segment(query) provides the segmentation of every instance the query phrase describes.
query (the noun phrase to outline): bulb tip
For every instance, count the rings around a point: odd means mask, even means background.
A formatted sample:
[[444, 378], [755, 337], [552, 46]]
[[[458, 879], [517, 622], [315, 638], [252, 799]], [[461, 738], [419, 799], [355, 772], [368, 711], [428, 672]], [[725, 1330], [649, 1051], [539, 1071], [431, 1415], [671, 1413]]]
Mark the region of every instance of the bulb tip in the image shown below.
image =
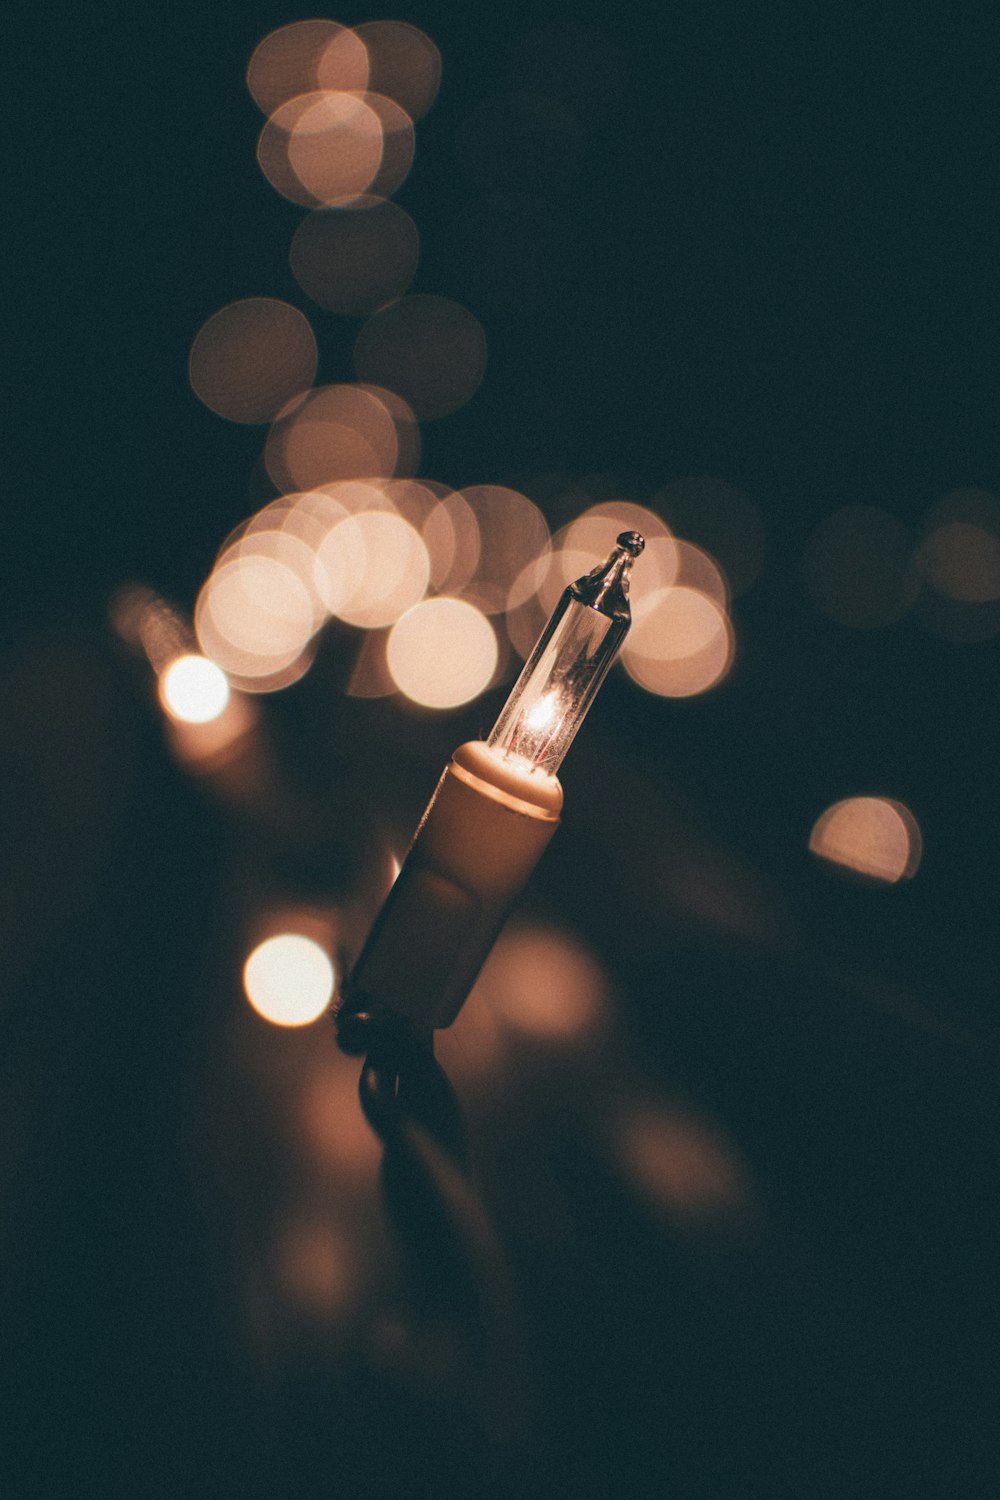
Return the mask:
[[638, 531], [624, 531], [617, 536], [617, 545], [628, 551], [633, 558], [637, 558], [645, 548], [645, 539]]

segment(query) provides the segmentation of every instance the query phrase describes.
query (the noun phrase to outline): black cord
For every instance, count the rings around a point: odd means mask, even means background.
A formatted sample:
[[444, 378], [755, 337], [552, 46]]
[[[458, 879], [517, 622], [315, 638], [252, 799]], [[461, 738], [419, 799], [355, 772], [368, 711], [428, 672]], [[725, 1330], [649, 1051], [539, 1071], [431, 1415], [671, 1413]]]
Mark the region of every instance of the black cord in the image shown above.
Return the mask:
[[503, 1255], [488, 1213], [470, 1175], [465, 1125], [454, 1089], [434, 1055], [433, 1034], [393, 1015], [379, 1015], [343, 1008], [337, 1018], [339, 1042], [345, 1052], [365, 1054], [358, 1085], [362, 1111], [384, 1146], [382, 1182], [387, 1206], [408, 1263], [410, 1300], [426, 1321], [445, 1320], [460, 1331], [467, 1350], [461, 1395], [477, 1411], [483, 1439], [490, 1448], [510, 1459], [512, 1445], [524, 1423], [524, 1382], [520, 1316]]

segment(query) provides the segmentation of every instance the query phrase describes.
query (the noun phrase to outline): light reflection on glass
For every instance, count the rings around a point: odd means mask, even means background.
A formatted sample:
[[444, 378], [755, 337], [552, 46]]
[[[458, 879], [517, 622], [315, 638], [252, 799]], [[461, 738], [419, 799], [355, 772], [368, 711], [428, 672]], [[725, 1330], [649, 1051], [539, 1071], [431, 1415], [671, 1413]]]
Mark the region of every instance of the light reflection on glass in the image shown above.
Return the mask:
[[887, 883], [895, 883], [916, 873], [922, 857], [922, 839], [919, 826], [912, 812], [902, 803], [892, 799], [865, 796], [845, 799], [828, 808], [816, 822], [809, 840], [809, 848], [821, 857]]

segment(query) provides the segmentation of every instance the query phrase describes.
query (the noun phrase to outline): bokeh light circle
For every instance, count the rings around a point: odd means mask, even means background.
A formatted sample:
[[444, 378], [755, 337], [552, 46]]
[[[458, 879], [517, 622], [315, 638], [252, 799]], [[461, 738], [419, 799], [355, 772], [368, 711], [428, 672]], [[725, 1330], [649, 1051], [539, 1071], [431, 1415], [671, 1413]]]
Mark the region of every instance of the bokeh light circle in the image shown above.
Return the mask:
[[382, 385], [398, 393], [410, 404], [418, 418], [436, 418], [451, 414], [471, 399], [481, 382], [486, 366], [486, 337], [481, 324], [470, 311], [449, 298], [425, 294], [406, 296], [375, 314], [362, 326], [355, 344], [354, 362], [360, 380]]
[[308, 208], [348, 203], [366, 193], [378, 177], [383, 158], [384, 132], [380, 115], [361, 94], [330, 90], [319, 90], [296, 97], [279, 106], [265, 123], [257, 142], [257, 162], [273, 188], [291, 201]]
[[292, 272], [300, 286], [318, 305], [343, 316], [367, 315], [403, 295], [415, 274], [419, 256], [419, 235], [413, 219], [397, 204], [369, 197], [354, 207], [317, 210], [302, 220], [293, 238], [289, 255]]
[[734, 653], [734, 636], [728, 616], [716, 601], [697, 590], [682, 585], [661, 590], [635, 604], [633, 625], [622, 651], [622, 662], [627, 673], [638, 685], [657, 696], [688, 697], [703, 693], [718, 684], [730, 670]]
[[366, 47], [369, 61], [370, 88], [396, 101], [414, 121], [426, 114], [436, 98], [441, 78], [441, 55], [436, 45], [425, 33], [409, 23], [391, 20], [364, 22], [356, 28], [357, 35]]
[[368, 50], [356, 32], [331, 20], [313, 19], [294, 22], [270, 32], [256, 47], [248, 64], [246, 81], [249, 92], [264, 113], [270, 115], [282, 104], [296, 97], [319, 89], [362, 90], [368, 87], [370, 70]]
[[809, 840], [809, 849], [827, 860], [888, 883], [895, 883], [916, 873], [922, 857], [922, 837], [916, 818], [904, 804], [893, 799], [865, 796], [844, 799], [828, 808], [816, 822]]
[[208, 723], [221, 715], [231, 699], [228, 679], [218, 665], [201, 654], [190, 653], [174, 659], [159, 679], [159, 694], [164, 707], [173, 718], [188, 723], [199, 724]]
[[250, 424], [269, 422], [293, 399], [312, 385], [318, 365], [318, 350], [312, 328], [303, 314], [288, 303], [272, 298], [250, 298], [234, 302], [216, 312], [202, 325], [191, 346], [188, 365], [190, 385], [201, 401], [219, 415], [237, 423]]
[[246, 996], [257, 1013], [273, 1024], [288, 1027], [307, 1025], [316, 1020], [326, 1009], [334, 992], [335, 972], [328, 954], [313, 939], [297, 933], [281, 933], [267, 939], [254, 948], [244, 965], [243, 977]]
[[435, 709], [451, 709], [474, 699], [490, 684], [498, 659], [497, 639], [489, 620], [476, 606], [457, 598], [442, 597], [422, 601], [400, 618], [390, 633], [387, 646], [387, 661], [392, 678], [401, 692], [415, 703]]

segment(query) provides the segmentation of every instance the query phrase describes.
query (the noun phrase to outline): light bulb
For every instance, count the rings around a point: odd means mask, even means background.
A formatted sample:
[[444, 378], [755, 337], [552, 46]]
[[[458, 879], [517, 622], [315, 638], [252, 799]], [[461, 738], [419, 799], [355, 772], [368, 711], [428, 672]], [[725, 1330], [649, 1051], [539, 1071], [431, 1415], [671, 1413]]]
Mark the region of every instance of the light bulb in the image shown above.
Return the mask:
[[645, 546], [643, 537], [637, 532], [622, 532], [607, 562], [567, 587], [526, 663], [487, 741], [490, 748], [525, 764], [527, 769], [551, 775], [556, 773], [628, 631], [631, 621], [628, 593], [630, 567]]
[[513, 904], [558, 826], [563, 797], [557, 771], [629, 629], [628, 572], [645, 545], [639, 532], [623, 532], [606, 563], [569, 586], [563, 593], [487, 740], [467, 742], [456, 750], [424, 814], [405, 861], [346, 984], [341, 1009], [343, 1015], [390, 1013], [430, 1029], [452, 1024]]

